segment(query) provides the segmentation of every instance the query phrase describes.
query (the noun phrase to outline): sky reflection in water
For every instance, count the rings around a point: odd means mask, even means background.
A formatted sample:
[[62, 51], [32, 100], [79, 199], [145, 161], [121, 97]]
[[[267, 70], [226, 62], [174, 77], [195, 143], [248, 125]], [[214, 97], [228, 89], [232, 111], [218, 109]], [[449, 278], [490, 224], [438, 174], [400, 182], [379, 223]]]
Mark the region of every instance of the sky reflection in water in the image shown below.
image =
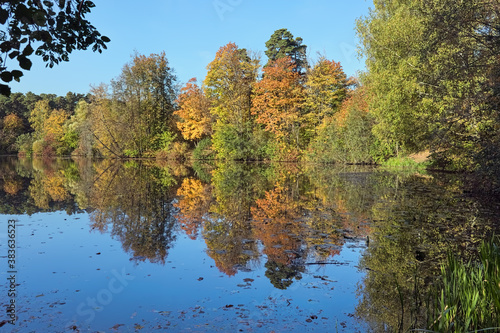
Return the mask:
[[[398, 323], [397, 299], [386, 275], [405, 277], [418, 266], [425, 276], [432, 276], [453, 234], [469, 245], [455, 245], [466, 255], [477, 241], [493, 229], [489, 219], [496, 211], [474, 199], [464, 199], [455, 180], [442, 180], [430, 175], [397, 174], [366, 168], [333, 169], [310, 166], [225, 164], [216, 167], [196, 165], [192, 167], [153, 162], [79, 161], [37, 161], [6, 159], [0, 165], [2, 177], [1, 226], [10, 218], [17, 219], [17, 321], [15, 326], [5, 323], [3, 328], [16, 332], [65, 330], [134, 332], [169, 329], [176, 331], [249, 331], [253, 332], [324, 331], [364, 331]], [[6, 280], [6, 226], [0, 232], [1, 279]], [[7, 305], [7, 290], [2, 288], [1, 308]], [[457, 209], [438, 209], [455, 205]]]

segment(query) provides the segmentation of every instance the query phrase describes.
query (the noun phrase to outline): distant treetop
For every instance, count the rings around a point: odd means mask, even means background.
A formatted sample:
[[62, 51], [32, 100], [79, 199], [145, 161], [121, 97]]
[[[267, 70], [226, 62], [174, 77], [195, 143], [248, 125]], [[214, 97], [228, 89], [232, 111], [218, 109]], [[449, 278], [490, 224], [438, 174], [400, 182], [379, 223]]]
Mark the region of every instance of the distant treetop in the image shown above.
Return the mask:
[[307, 64], [306, 53], [307, 45], [302, 45], [303, 39], [300, 37], [295, 38], [287, 29], [279, 29], [274, 32], [266, 43], [266, 48], [265, 55], [269, 58], [269, 62], [289, 56], [296, 63], [296, 71], [300, 72], [308, 67]]

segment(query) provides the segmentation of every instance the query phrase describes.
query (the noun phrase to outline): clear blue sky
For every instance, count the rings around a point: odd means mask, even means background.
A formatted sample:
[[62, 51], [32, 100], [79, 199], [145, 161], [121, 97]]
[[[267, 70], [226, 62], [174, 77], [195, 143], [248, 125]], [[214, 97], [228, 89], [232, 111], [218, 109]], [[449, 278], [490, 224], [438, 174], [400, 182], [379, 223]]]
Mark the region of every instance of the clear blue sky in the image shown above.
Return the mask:
[[83, 93], [89, 92], [90, 86], [109, 82], [120, 74], [123, 65], [129, 62], [134, 51], [147, 55], [164, 51], [181, 84], [193, 77], [203, 80], [206, 74], [206, 67], [220, 47], [232, 41], [242, 48], [261, 52], [263, 64], [268, 60], [265, 54], [265, 43], [276, 29], [286, 28], [296, 37], [302, 37], [310, 58], [317, 59], [317, 51], [336, 61], [340, 61], [347, 75], [355, 75], [357, 71], [364, 69], [364, 62], [357, 59], [357, 41], [354, 29], [356, 19], [367, 14], [373, 0], [227, 0], [145, 0], [141, 1], [121, 0], [94, 0], [96, 6], [88, 18], [102, 34], [112, 39], [107, 49], [101, 54], [89, 50], [72, 52], [69, 61], [49, 69], [39, 58], [34, 56], [32, 69], [21, 78], [21, 83], [12, 82], [12, 92], [52, 93], [63, 96], [69, 91]]

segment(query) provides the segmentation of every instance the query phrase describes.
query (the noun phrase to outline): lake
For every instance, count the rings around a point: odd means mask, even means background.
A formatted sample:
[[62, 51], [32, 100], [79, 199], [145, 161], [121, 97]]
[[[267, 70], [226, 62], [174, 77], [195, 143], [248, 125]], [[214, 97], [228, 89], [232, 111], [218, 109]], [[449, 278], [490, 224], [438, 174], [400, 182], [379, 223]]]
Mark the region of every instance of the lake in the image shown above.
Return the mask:
[[319, 164], [211, 163], [196, 162], [192, 165], [145, 160], [120, 161], [108, 160], [36, 160], [5, 157], [0, 159], [0, 263], [1, 267], [0, 330], [15, 332], [146, 332], [170, 330], [177, 332], [364, 332], [403, 331], [412, 324], [425, 322], [425, 310], [421, 298], [439, 274], [439, 268], [450, 251], [466, 259], [475, 257], [478, 243], [499, 231], [500, 206], [497, 199], [464, 190], [464, 180], [461, 174], [400, 171], [358, 166], [339, 167]]

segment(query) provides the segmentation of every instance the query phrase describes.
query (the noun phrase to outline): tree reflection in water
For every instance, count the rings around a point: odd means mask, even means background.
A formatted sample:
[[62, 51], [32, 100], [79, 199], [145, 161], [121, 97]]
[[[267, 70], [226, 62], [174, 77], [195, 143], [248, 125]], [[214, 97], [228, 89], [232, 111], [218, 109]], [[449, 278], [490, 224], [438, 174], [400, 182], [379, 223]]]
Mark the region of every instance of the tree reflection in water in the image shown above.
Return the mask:
[[464, 194], [460, 175], [394, 173], [363, 167], [327, 168], [312, 165], [221, 163], [214, 167], [205, 168], [196, 163], [195, 169], [182, 165], [151, 161], [33, 160], [11, 158], [0, 160], [0, 214], [32, 214], [38, 212], [64, 210], [70, 214], [85, 212], [89, 213], [92, 231], [107, 232], [120, 241], [132, 260], [164, 264], [177, 237], [184, 235], [193, 240], [203, 237], [207, 252], [219, 270], [229, 276], [258, 267], [266, 267], [265, 275], [276, 289], [286, 289], [306, 274], [310, 263], [332, 263], [348, 239], [369, 239], [369, 245], [364, 252], [359, 265], [367, 273], [358, 291], [360, 301], [356, 316], [368, 322], [374, 331], [393, 331], [424, 327], [427, 319], [425, 295], [435, 280], [439, 267], [450, 249], [464, 258], [473, 258], [478, 242], [498, 230], [498, 205], [493, 201]]

